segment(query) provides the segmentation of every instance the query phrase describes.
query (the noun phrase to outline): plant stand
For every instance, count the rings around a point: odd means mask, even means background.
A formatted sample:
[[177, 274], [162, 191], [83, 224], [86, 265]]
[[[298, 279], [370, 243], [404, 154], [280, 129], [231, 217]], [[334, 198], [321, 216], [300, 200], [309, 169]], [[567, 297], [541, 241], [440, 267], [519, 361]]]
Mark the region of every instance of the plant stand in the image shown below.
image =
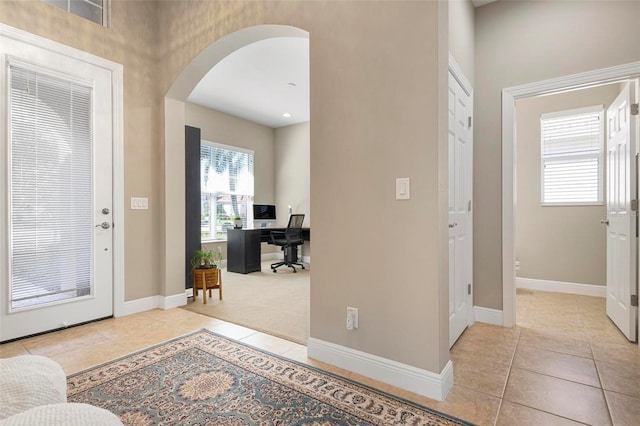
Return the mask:
[[192, 273], [193, 279], [193, 299], [196, 300], [198, 294], [198, 290], [203, 289], [203, 303], [207, 304], [207, 289], [209, 292], [209, 297], [212, 297], [212, 289], [219, 289], [219, 299], [222, 300], [222, 283], [221, 272], [219, 268], [200, 269], [194, 268]]

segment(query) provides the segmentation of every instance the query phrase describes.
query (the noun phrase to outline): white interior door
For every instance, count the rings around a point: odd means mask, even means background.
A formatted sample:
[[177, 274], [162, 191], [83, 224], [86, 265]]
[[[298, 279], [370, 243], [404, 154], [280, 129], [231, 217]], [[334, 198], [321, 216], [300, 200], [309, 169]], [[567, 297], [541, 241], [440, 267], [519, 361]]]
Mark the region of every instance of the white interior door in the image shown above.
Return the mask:
[[7, 124], [8, 132], [2, 132], [0, 191], [2, 218], [0, 225], [1, 256], [0, 281], [0, 342], [113, 315], [112, 158], [113, 107], [111, 71], [66, 55], [55, 50], [7, 37], [0, 40], [0, 85], [2, 121]]
[[637, 208], [632, 208], [632, 200], [637, 203], [636, 172], [636, 146], [630, 106], [635, 92], [634, 82], [628, 82], [624, 87], [620, 94], [607, 110], [607, 221], [607, 285], [606, 310], [608, 315], [629, 340], [633, 341], [637, 340], [637, 308], [631, 305], [631, 296], [636, 294]]
[[472, 111], [471, 96], [465, 92], [459, 81], [449, 72], [448, 127], [448, 157], [449, 189], [448, 200], [449, 222], [449, 308], [450, 330], [450, 347], [454, 344], [467, 326], [471, 323], [472, 313], [471, 278], [472, 270], [471, 209], [472, 167], [472, 142], [471, 121]]

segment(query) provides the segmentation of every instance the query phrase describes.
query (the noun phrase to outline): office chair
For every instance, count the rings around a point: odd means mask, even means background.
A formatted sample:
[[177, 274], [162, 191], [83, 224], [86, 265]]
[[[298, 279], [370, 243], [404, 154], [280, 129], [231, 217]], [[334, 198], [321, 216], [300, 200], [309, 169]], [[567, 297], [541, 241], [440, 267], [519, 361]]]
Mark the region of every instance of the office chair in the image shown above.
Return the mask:
[[305, 215], [303, 214], [290, 214], [288, 225], [285, 231], [271, 231], [270, 234], [272, 244], [281, 246], [283, 253], [283, 261], [271, 264], [271, 268], [274, 273], [277, 272], [276, 268], [285, 265], [289, 267], [296, 273], [297, 271], [293, 265], [297, 265], [301, 267], [301, 269], [305, 269], [304, 265], [298, 262], [297, 250], [298, 246], [303, 244], [304, 241], [302, 235], [302, 225]]

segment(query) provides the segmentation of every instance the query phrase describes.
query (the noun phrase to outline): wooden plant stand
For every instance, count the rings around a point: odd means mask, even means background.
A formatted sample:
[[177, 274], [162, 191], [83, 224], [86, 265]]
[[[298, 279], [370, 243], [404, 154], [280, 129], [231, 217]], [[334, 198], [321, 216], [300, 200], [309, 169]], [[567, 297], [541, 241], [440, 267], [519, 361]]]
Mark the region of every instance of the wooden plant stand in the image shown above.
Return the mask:
[[219, 299], [222, 300], [222, 275], [219, 268], [201, 269], [194, 268], [192, 272], [193, 280], [193, 299], [196, 300], [198, 294], [198, 290], [203, 289], [203, 303], [207, 304], [207, 289], [209, 292], [209, 297], [212, 297], [212, 289], [219, 289]]

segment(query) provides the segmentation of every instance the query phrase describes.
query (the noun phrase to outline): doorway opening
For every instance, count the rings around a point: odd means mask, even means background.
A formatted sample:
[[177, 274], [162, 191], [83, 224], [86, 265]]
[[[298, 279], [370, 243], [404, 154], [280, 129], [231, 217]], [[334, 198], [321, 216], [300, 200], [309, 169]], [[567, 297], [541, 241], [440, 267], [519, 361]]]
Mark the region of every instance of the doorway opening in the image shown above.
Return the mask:
[[[274, 51], [274, 45], [280, 41], [290, 46], [306, 43], [307, 58], [309, 33], [299, 28], [283, 25], [259, 25], [234, 32], [212, 43], [184, 68], [167, 93], [165, 99], [165, 199], [167, 237], [165, 255], [172, 265], [167, 262], [167, 277], [184, 277], [185, 260], [191, 256], [185, 248], [184, 234], [176, 233], [176, 227], [185, 223], [184, 210], [185, 187], [175, 180], [175, 176], [185, 176], [185, 125], [201, 129], [200, 140], [213, 146], [222, 145], [226, 148], [252, 151], [254, 175], [253, 193], [249, 194], [250, 202], [257, 204], [274, 204], [276, 208], [278, 222], [272, 226], [286, 227], [289, 213], [305, 213], [305, 228], [310, 226], [309, 121], [297, 122], [295, 111], [284, 109], [278, 112], [282, 121], [274, 124], [253, 108], [240, 105], [241, 101], [261, 90], [254, 86], [258, 78], [250, 74], [265, 71], [264, 67], [253, 69], [250, 63], [242, 69], [244, 83], [239, 89], [240, 93], [227, 92], [213, 100], [195, 89], [211, 77], [210, 71], [219, 71], [224, 62], [250, 60], [256, 56], [273, 63], [274, 55], [282, 54], [282, 49]], [[282, 76], [270, 75], [272, 82], [290, 91], [307, 91], [304, 95], [308, 108], [308, 71], [305, 82], [297, 82]], [[207, 250], [220, 250], [224, 258], [222, 264], [224, 268], [228, 256], [226, 238], [204, 238], [202, 246]], [[258, 273], [244, 275], [224, 271], [223, 287], [231, 286], [242, 277], [254, 282]], [[262, 243], [262, 258], [266, 261], [272, 260], [281, 253]], [[255, 323], [239, 320], [234, 322], [264, 332], [259, 316], [249, 315], [259, 319]], [[250, 205], [246, 209], [243, 227], [254, 228]], [[310, 262], [310, 244], [306, 242], [300, 254], [305, 262]], [[248, 299], [246, 305], [231, 311], [255, 312], [255, 307]], [[211, 83], [218, 86], [225, 86], [224, 75], [217, 75]], [[219, 217], [225, 218], [225, 212], [216, 210], [218, 216], [210, 214], [219, 229]], [[271, 313], [281, 309], [282, 301], [270, 304]], [[266, 293], [262, 290], [250, 292], [252, 298], [260, 298]], [[271, 273], [268, 279], [275, 280], [289, 272]], [[271, 104], [266, 96], [253, 104]], [[229, 304], [231, 294], [225, 289], [224, 303]], [[210, 213], [213, 197], [210, 193], [207, 206]], [[302, 147], [296, 143], [302, 136], [306, 137]], [[244, 52], [252, 52], [252, 56], [239, 58]], [[308, 328], [308, 309], [304, 322]], [[209, 306], [218, 301], [208, 299]], [[279, 173], [280, 166], [289, 170]], [[271, 272], [268, 265], [262, 269]], [[309, 304], [309, 295], [303, 302]], [[306, 179], [300, 178], [304, 171]]]
[[[515, 304], [516, 286], [516, 247], [515, 243], [516, 227], [516, 132], [516, 101], [538, 96], [554, 94], [627, 81], [636, 80], [640, 74], [640, 63], [633, 63], [564, 77], [505, 89], [502, 95], [502, 136], [503, 144], [502, 149], [503, 203], [502, 207], [503, 225], [502, 229], [503, 243], [503, 326], [512, 327], [516, 322], [516, 308]], [[637, 145], [637, 136], [632, 142]]]

